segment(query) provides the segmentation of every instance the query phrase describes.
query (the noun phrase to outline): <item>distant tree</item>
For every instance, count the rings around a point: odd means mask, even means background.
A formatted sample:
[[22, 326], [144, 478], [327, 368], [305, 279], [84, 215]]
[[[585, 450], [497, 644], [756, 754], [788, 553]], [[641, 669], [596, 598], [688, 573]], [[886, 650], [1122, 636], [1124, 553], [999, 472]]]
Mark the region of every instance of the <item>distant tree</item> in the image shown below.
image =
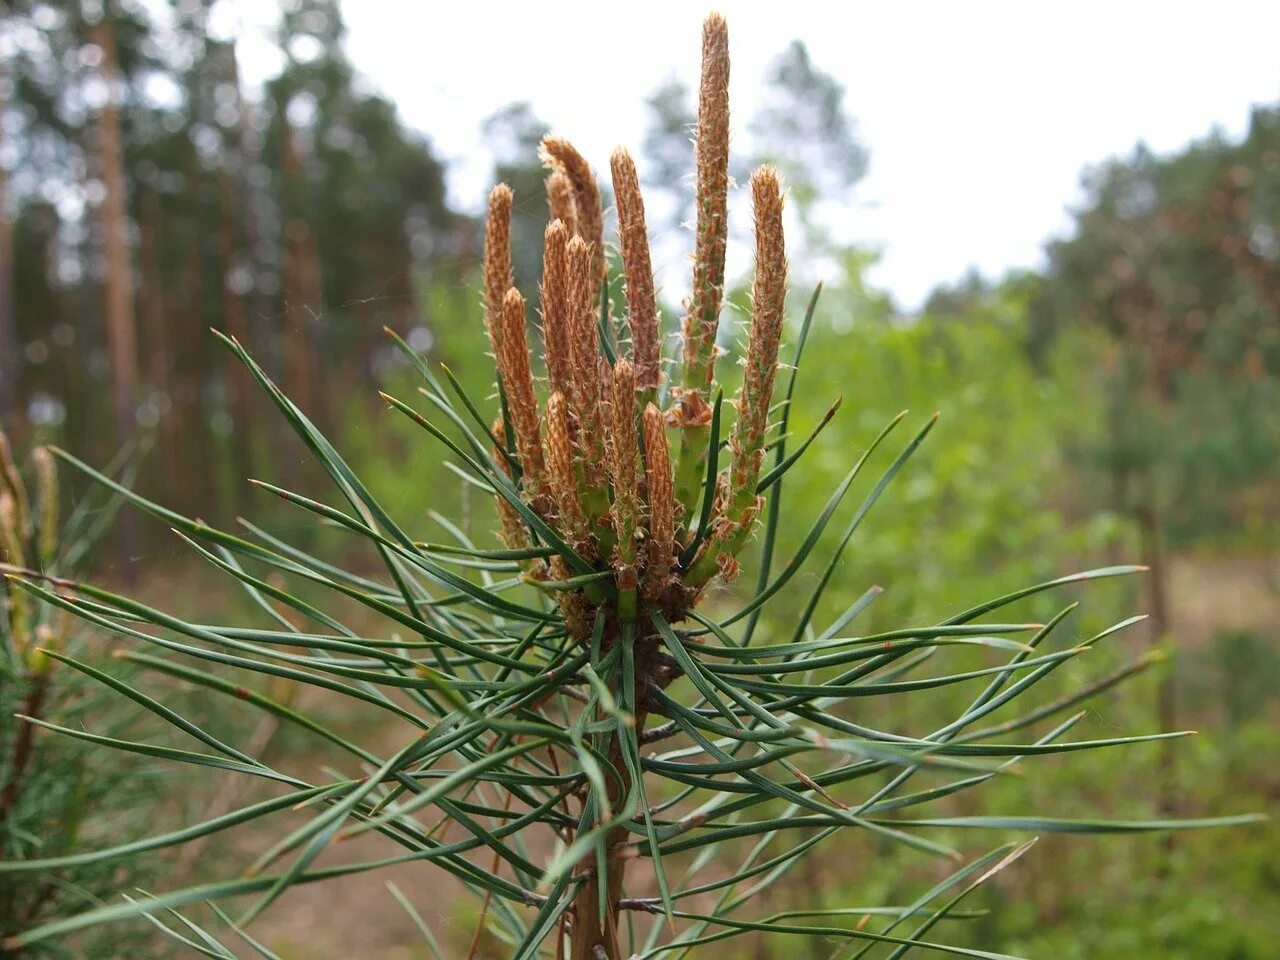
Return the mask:
[[769, 162], [783, 170], [792, 198], [809, 230], [808, 213], [821, 200], [845, 202], [849, 189], [867, 173], [868, 152], [858, 137], [856, 123], [845, 107], [845, 89], [832, 75], [815, 66], [803, 41], [796, 40], [771, 63], [761, 106], [750, 126], [753, 143], [769, 146], [758, 153], [757, 160]]
[[[166, 8], [120, 0], [84, 5], [15, 0], [0, 11], [0, 101], [4, 110], [0, 218], [0, 403], [16, 437], [31, 429], [105, 458], [138, 426], [159, 434], [158, 452], [138, 478], [139, 489], [214, 518], [237, 506], [244, 486], [231, 478], [263, 472], [263, 458], [299, 459], [251, 428], [258, 422], [243, 368], [228, 364], [207, 331], [214, 326], [249, 344], [272, 366], [294, 365], [290, 383], [316, 417], [324, 419], [323, 400], [372, 375], [383, 323], [405, 330], [420, 323], [417, 284], [426, 274], [450, 269], [462, 223], [446, 205], [444, 171], [425, 137], [406, 130], [389, 101], [370, 91], [345, 56], [340, 10], [335, 0], [303, 0], [283, 7], [277, 37], [285, 65], [258, 102], [243, 95], [233, 42], [210, 34], [215, 0], [191, 0]], [[233, 470], [183, 469], [213, 448], [225, 450]], [[98, 380], [117, 383], [113, 404], [91, 402]], [[306, 344], [286, 325], [300, 316]]]
[[920, 311], [921, 316], [936, 320], [971, 323], [981, 320], [1001, 325], [1017, 333], [1020, 340], [1026, 340], [1027, 311], [1038, 296], [1043, 278], [1032, 270], [1014, 270], [995, 280], [987, 278], [975, 267], [970, 267], [957, 281], [937, 285], [931, 291]]
[[991, 285], [976, 267], [970, 267], [958, 280], [948, 284], [939, 284], [932, 289], [922, 309], [923, 313], [930, 316], [959, 318], [970, 315], [974, 307], [990, 293]]
[[20, 367], [17, 357], [18, 341], [14, 318], [14, 218], [10, 200], [9, 176], [8, 139], [5, 133], [9, 115], [9, 105], [12, 98], [13, 82], [5, 61], [0, 61], [0, 429], [5, 425], [12, 427], [18, 403], [18, 379]]
[[687, 177], [694, 164], [694, 139], [696, 120], [688, 85], [673, 76], [665, 81], [645, 99], [648, 121], [641, 148], [643, 159], [642, 180], [650, 193], [657, 192], [669, 207], [669, 224], [674, 227], [688, 222], [692, 216], [693, 206], [692, 192], [688, 188]]
[[[91, 38], [99, 53], [98, 78], [105, 92], [96, 118], [97, 138], [97, 167], [104, 198], [100, 213], [104, 266], [105, 331], [112, 371], [115, 438], [117, 445], [123, 445], [131, 439], [137, 425], [138, 377], [138, 357], [134, 291], [135, 280], [131, 247], [121, 127], [117, 99], [121, 83], [114, 25], [104, 14], [92, 28]], [[134, 551], [137, 523], [128, 512], [121, 519], [119, 530], [121, 554], [126, 558]], [[133, 569], [125, 563], [123, 570]]]
[[[450, 230], [454, 219], [445, 202], [444, 169], [425, 138], [404, 129], [391, 102], [366, 90], [342, 48], [346, 28], [335, 0], [310, 0], [286, 11], [281, 22], [280, 45], [287, 55], [286, 68], [270, 86], [270, 99], [275, 108], [272, 134], [283, 151], [285, 130], [292, 130], [304, 180], [285, 189], [288, 219], [297, 226], [304, 220], [313, 232], [320, 266], [322, 307], [334, 320], [323, 325], [324, 345], [330, 353], [359, 345], [367, 357], [370, 330], [379, 338], [382, 323], [407, 324], [417, 316], [412, 289], [413, 271], [448, 248], [439, 238]], [[353, 232], [364, 239], [359, 245], [350, 243]]]
[[[1159, 158], [1144, 148], [1090, 172], [1085, 180], [1086, 200], [1077, 214], [1075, 235], [1050, 247], [1047, 277], [1034, 304], [1031, 348], [1039, 355], [1073, 328], [1093, 328], [1106, 335], [1115, 358], [1109, 367], [1121, 419], [1148, 418], [1140, 429], [1117, 431], [1105, 454], [1118, 502], [1136, 500], [1166, 512], [1166, 533], [1182, 541], [1247, 521], [1230, 491], [1261, 479], [1278, 454], [1276, 424], [1256, 419], [1269, 408], [1262, 396], [1280, 373], [1280, 248], [1273, 225], [1280, 210], [1280, 110], [1257, 110], [1245, 141], [1233, 145], [1215, 134], [1173, 157]], [[1158, 486], [1158, 504], [1147, 493]]]
[[[1235, 145], [1216, 133], [1173, 156], [1160, 158], [1144, 147], [1088, 172], [1073, 236], [1050, 246], [1048, 273], [1033, 304], [1032, 350], [1039, 356], [1074, 331], [1100, 338], [1095, 391], [1107, 400], [1106, 430], [1083, 443], [1081, 453], [1102, 469], [1109, 506], [1131, 519], [1146, 564], [1151, 637], [1158, 643], [1173, 637], [1166, 543], [1247, 528], [1252, 510], [1275, 517], [1274, 469], [1280, 457], [1280, 253], [1275, 227], [1280, 189], [1280, 110], [1256, 110], [1247, 137]], [[1176, 708], [1174, 676], [1169, 672], [1159, 693], [1160, 722], [1172, 725]], [[1164, 806], [1176, 808], [1176, 786], [1168, 769], [1163, 784]]]

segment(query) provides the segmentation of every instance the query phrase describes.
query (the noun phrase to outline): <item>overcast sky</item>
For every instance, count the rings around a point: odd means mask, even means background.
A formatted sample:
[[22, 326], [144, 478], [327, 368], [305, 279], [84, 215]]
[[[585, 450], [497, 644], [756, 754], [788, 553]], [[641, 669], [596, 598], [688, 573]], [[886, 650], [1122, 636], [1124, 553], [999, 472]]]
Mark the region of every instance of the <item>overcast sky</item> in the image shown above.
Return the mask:
[[[360, 72], [396, 102], [406, 122], [429, 133], [450, 167], [451, 200], [461, 208], [478, 212], [488, 188], [488, 157], [479, 150], [478, 121], [506, 103], [527, 98], [553, 129], [574, 140], [598, 169], [607, 170], [609, 150], [621, 143], [638, 150], [645, 126], [644, 96], [671, 74], [696, 81], [702, 16], [717, 8], [728, 17], [733, 61], [731, 94], [737, 127], [751, 118], [767, 64], [796, 36], [807, 42], [814, 64], [838, 77], [870, 155], [870, 172], [846, 200], [845, 235], [883, 246], [884, 256], [871, 278], [907, 308], [916, 307], [934, 284], [956, 278], [971, 264], [990, 275], [1037, 263], [1044, 239], [1065, 229], [1082, 168], [1145, 141], [1159, 152], [1174, 150], [1217, 125], [1234, 136], [1244, 132], [1251, 105], [1280, 100], [1280, 3], [1214, 2], [861, 3], [836, 0], [785, 0], [775, 3], [724, 0], [710, 7], [687, 2], [626, 3], [345, 0], [350, 55]], [[242, 46], [246, 70], [270, 71], [273, 64], [247, 30]]]

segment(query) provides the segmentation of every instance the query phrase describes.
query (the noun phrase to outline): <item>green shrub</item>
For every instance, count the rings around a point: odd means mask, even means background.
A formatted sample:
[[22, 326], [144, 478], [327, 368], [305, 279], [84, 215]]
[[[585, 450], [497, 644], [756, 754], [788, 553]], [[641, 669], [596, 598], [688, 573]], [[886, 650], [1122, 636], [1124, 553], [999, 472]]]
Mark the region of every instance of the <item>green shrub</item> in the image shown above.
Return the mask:
[[[136, 763], [82, 741], [43, 735], [40, 726], [52, 722], [64, 727], [92, 727], [104, 737], [126, 736], [136, 717], [129, 703], [98, 681], [97, 669], [83, 660], [97, 658], [101, 639], [64, 611], [38, 603], [6, 581], [0, 591], [4, 609], [0, 621], [0, 862], [64, 859], [65, 867], [25, 882], [15, 877], [0, 877], [0, 935], [12, 936], [69, 910], [92, 905], [144, 876], [133, 861], [109, 863], [92, 857], [81, 863], [76, 856], [84, 847], [131, 839], [154, 827], [146, 811], [160, 792], [155, 776]], [[50, 577], [78, 567], [114, 515], [116, 498], [93, 497], [81, 502], [63, 522], [59, 509], [58, 484], [52, 456], [44, 447], [33, 451], [28, 476], [24, 476], [4, 434], [0, 432], [0, 555], [7, 575], [35, 569]], [[99, 935], [81, 939], [77, 956], [114, 958], [127, 940]], [[47, 942], [22, 950], [21, 957], [66, 956], [61, 946]], [[133, 671], [127, 667], [114, 670], [120, 681], [128, 684]]]

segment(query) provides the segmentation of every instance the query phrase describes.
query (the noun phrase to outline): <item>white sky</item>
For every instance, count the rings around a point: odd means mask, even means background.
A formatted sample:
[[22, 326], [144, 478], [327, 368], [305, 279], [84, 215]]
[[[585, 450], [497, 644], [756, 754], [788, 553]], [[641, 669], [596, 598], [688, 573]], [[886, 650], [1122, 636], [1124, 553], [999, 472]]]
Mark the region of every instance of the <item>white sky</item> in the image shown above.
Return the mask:
[[[672, 73], [696, 81], [701, 20], [707, 9], [718, 9], [728, 17], [733, 61], [731, 97], [737, 129], [752, 116], [766, 66], [795, 36], [805, 40], [815, 63], [846, 85], [846, 103], [870, 152], [870, 172], [850, 196], [840, 226], [843, 235], [882, 246], [885, 255], [871, 277], [908, 309], [917, 306], [934, 284], [956, 278], [971, 264], [990, 275], [1038, 262], [1043, 240], [1064, 230], [1083, 167], [1145, 141], [1159, 152], [1174, 150], [1217, 125], [1234, 135], [1243, 134], [1251, 105], [1280, 99], [1280, 4], [1259, 2], [909, 2], [883, 3], [721, 0], [712, 8], [689, 2], [530, 2], [345, 0], [350, 55], [359, 71], [397, 104], [406, 123], [430, 133], [438, 153], [451, 160], [450, 199], [463, 210], [481, 210], [490, 170], [477, 133], [480, 120], [512, 100], [530, 100], [539, 116], [578, 145], [598, 169], [607, 170], [609, 150], [621, 143], [637, 152], [645, 127], [644, 97]], [[248, 31], [241, 49], [247, 76], [272, 69], [270, 59]]]

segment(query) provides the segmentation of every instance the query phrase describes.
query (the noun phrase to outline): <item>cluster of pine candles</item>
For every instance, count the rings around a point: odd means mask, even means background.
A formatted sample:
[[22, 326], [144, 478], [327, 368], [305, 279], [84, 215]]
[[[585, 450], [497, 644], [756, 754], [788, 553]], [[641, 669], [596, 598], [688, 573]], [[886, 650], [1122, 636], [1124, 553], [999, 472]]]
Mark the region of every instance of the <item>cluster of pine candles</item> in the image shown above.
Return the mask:
[[[485, 318], [505, 414], [493, 423], [494, 459], [506, 469], [532, 511], [556, 530], [576, 555], [526, 561], [528, 578], [558, 591], [562, 611], [580, 636], [588, 636], [596, 611], [607, 609], [612, 637], [623, 624], [644, 624], [655, 608], [669, 621], [682, 621], [715, 576], [734, 579], [738, 554], [750, 537], [762, 503], [758, 490], [766, 445], [784, 315], [787, 268], [782, 225], [783, 195], [779, 174], [767, 165], [753, 172], [750, 185], [755, 214], [756, 255], [750, 333], [726, 468], [715, 476], [701, 516], [708, 461], [715, 463], [719, 452], [710, 450], [718, 323], [723, 295], [728, 177], [727, 37], [723, 20], [713, 17], [706, 25], [697, 148], [697, 236], [693, 289], [684, 323], [680, 378], [670, 383], [663, 372], [662, 339], [643, 205], [635, 164], [625, 149], [616, 150], [611, 159], [627, 305], [625, 339], [600, 293], [606, 270], [600, 193], [588, 163], [566, 139], [546, 137], [541, 148], [552, 171], [547, 186], [553, 219], [546, 229], [539, 305], [546, 374], [545, 392], [536, 384], [526, 332], [526, 300], [513, 285], [509, 243], [512, 190], [499, 184], [490, 195], [485, 244]], [[531, 550], [534, 537], [513, 505], [499, 496], [502, 537], [511, 550]]]
[[[551, 221], [545, 230], [539, 301], [546, 390], [536, 383], [527, 334], [527, 300], [514, 285], [509, 244], [513, 190], [501, 183], [489, 197], [484, 248], [484, 321], [495, 364], [504, 415], [493, 422], [494, 460], [506, 470], [530, 509], [557, 533], [573, 552], [534, 558], [535, 535], [507, 498], [495, 497], [503, 542], [521, 558], [528, 581], [553, 592], [568, 629], [584, 644], [595, 643], [603, 654], [624, 640], [634, 665], [638, 704], [634, 719], [643, 743], [649, 690], [663, 688], [682, 672], [663, 646], [662, 625], [684, 621], [716, 577], [732, 582], [764, 502], [758, 490], [766, 448], [785, 312], [787, 265], [783, 227], [783, 185], [776, 169], [762, 165], [749, 178], [754, 215], [755, 263], [749, 335], [725, 470], [715, 471], [719, 450], [716, 368], [728, 229], [730, 64], [726, 21], [714, 13], [704, 23], [696, 144], [696, 226], [692, 289], [683, 323], [678, 378], [664, 375], [663, 341], [642, 193], [634, 160], [624, 148], [615, 149], [610, 162], [626, 297], [625, 334], [610, 310], [602, 201], [593, 169], [567, 139], [547, 136], [541, 144]], [[603, 911], [597, 910], [597, 880], [588, 881], [575, 911], [574, 956], [617, 956], [616, 904], [620, 896], [627, 830], [619, 827]], [[614, 784], [609, 800], [619, 803], [631, 788], [626, 780]], [[609, 757], [624, 771], [620, 744], [613, 744]]]

